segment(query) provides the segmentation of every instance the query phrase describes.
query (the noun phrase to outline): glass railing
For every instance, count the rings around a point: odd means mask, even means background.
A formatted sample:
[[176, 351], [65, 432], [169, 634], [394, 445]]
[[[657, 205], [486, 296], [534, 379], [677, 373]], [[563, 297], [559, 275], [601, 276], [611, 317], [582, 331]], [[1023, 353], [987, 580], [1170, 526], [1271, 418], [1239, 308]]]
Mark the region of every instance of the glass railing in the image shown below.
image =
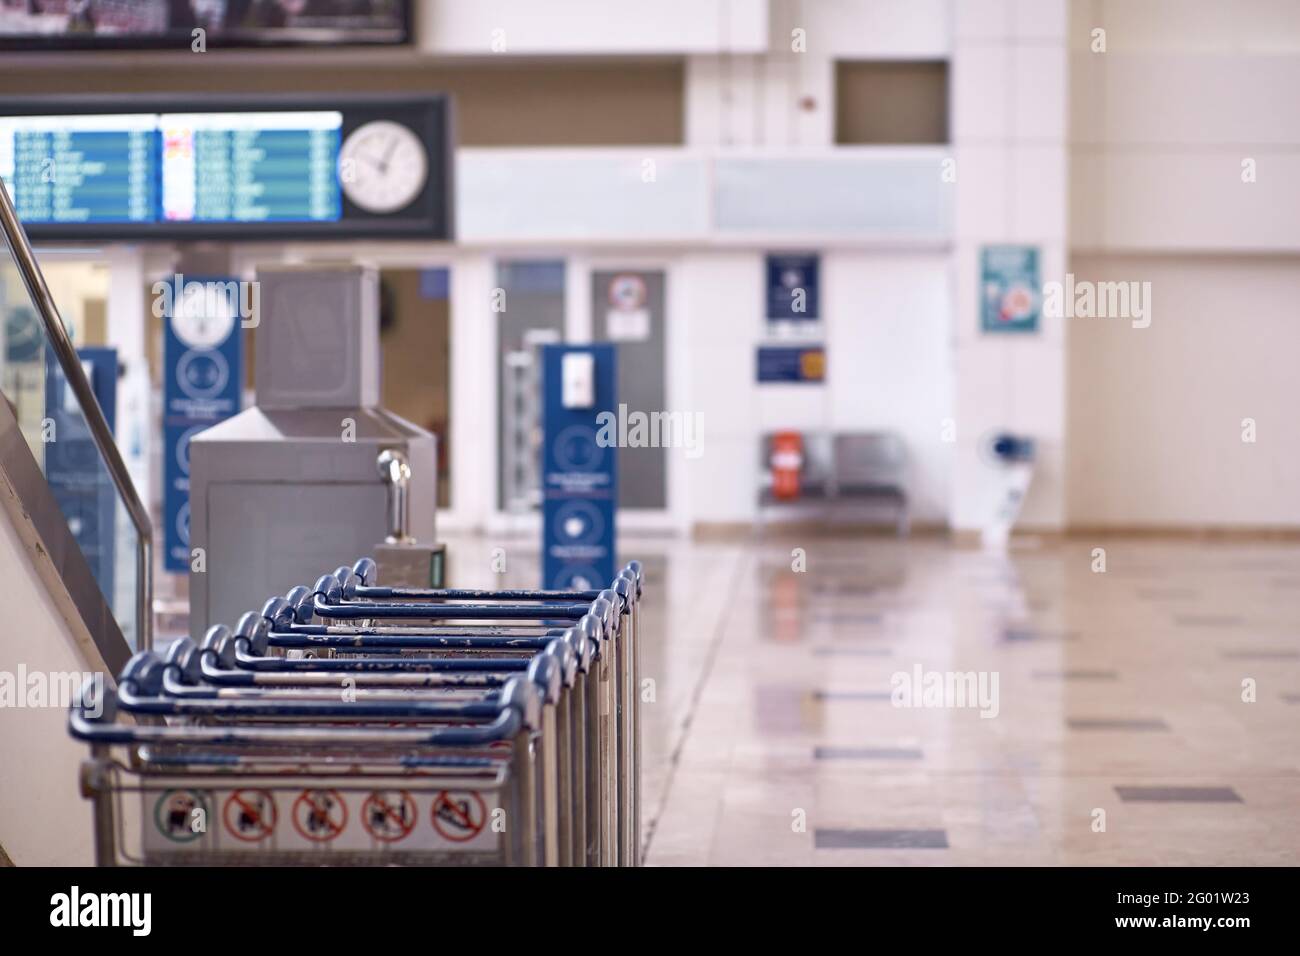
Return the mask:
[[[57, 521], [50, 504], [61, 514], [65, 530], [47, 525], [44, 543], [94, 634], [96, 601], [85, 590], [95, 585], [131, 649], [151, 646], [151, 527], [93, 391], [84, 366], [66, 330], [5, 189], [0, 182], [0, 221], [5, 241], [0, 252], [0, 387], [8, 415], [0, 414], [7, 434], [20, 433], [49, 490], [29, 489], [33, 500], [21, 502], [40, 531], [41, 522]], [[61, 560], [70, 536], [89, 570]], [[0, 444], [5, 456], [22, 452], [17, 441]], [[21, 473], [25, 463], [4, 461]]]

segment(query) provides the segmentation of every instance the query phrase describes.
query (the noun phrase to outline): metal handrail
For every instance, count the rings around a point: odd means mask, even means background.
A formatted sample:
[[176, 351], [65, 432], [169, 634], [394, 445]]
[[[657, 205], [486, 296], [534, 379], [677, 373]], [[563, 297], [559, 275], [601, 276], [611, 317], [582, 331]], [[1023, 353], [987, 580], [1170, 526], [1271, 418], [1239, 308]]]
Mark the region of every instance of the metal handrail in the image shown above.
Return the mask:
[[32, 302], [40, 315], [47, 336], [68, 383], [77, 398], [94, 441], [131, 519], [137, 534], [136, 626], [137, 648], [146, 649], [152, 647], [152, 525], [147, 511], [139, 497], [59, 313], [4, 184], [0, 181], [0, 225]]

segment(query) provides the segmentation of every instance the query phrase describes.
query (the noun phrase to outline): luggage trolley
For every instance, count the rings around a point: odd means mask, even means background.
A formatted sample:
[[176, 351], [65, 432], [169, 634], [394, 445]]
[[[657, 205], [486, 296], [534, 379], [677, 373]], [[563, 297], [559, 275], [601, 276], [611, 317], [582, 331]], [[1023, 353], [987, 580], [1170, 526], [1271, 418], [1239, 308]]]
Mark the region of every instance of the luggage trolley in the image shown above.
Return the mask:
[[[610, 863], [635, 861], [635, 840], [628, 848], [623, 828], [635, 831], [637, 742], [626, 735], [635, 720], [635, 624], [641, 567], [629, 565], [609, 592], [382, 591], [369, 584], [374, 562], [361, 561], [241, 618], [235, 631], [212, 627], [200, 647], [182, 639], [162, 658], [147, 652], [134, 657], [102, 705], [73, 709], [72, 734], [91, 742], [92, 757], [83, 768], [83, 789], [94, 801], [99, 863]], [[124, 852], [123, 793], [141, 793], [143, 852], [135, 858]], [[219, 817], [201, 832], [185, 824], [199, 811]], [[426, 600], [424, 605], [383, 603], [381, 596]], [[496, 800], [491, 835], [487, 836], [487, 797]], [[136, 717], [136, 726], [116, 722], [118, 708]], [[497, 831], [497, 814], [521, 824]], [[429, 822], [421, 821], [421, 803], [430, 804]], [[292, 819], [293, 832], [279, 822], [281, 812]], [[590, 599], [590, 605], [545, 603]], [[339, 696], [341, 675], [350, 696]], [[347, 821], [350, 801], [358, 819]]]
[[[340, 703], [173, 698], [164, 692], [165, 673], [176, 665], [143, 651], [124, 668], [117, 692], [106, 691], [101, 701], [77, 706], [70, 717], [72, 734], [91, 743], [91, 759], [82, 766], [82, 790], [93, 800], [98, 864], [141, 863], [154, 865], [347, 864], [531, 864], [537, 861], [536, 782], [529, 741], [540, 724], [541, 690], [524, 678], [511, 678], [495, 700], [442, 703]], [[475, 840], [451, 839], [437, 826], [438, 813], [454, 794], [462, 821], [475, 831]], [[127, 793], [140, 795], [139, 854], [128, 850]], [[342, 726], [307, 721], [333, 717], [350, 722]], [[500, 829], [488, 826], [488, 814], [508, 824]], [[118, 710], [136, 717], [133, 725], [118, 719]]]
[[[284, 599], [272, 599], [261, 615], [271, 627], [254, 648], [260, 653], [278, 644], [284, 653], [296, 653], [292, 648], [310, 648], [299, 653], [353, 656], [356, 651], [430, 649], [459, 653], [516, 651], [545, 644], [564, 631], [542, 630], [552, 638], [527, 638], [525, 629], [492, 627], [466, 631], [463, 627], [344, 627], [313, 624], [314, 607], [324, 600], [337, 600], [338, 582], [328, 574], [319, 580], [314, 591], [297, 587]], [[558, 799], [550, 801], [551, 812], [545, 816], [548, 835], [547, 845], [557, 846], [561, 864], [571, 858], [586, 862], [586, 854], [581, 847], [571, 853], [567, 848], [574, 836], [572, 796], [579, 780], [573, 755], [582, 751], [566, 745], [573, 733], [565, 725], [586, 726], [572, 721], [573, 697], [567, 693], [554, 709], [545, 707], [542, 755], [558, 755], [558, 761], [543, 761], [550, 794], [558, 790]], [[559, 608], [553, 605], [506, 608], [498, 613], [509, 618], [562, 614], [571, 617], [583, 615], [577, 622], [579, 630], [597, 639], [595, 656], [609, 659], [609, 652], [599, 650], [600, 644], [612, 642], [615, 594], [607, 592], [591, 604]], [[254, 666], [338, 669], [353, 666], [306, 659], [280, 662], [257, 662]], [[437, 617], [448, 618], [465, 614], [483, 618], [482, 607], [464, 611], [449, 607], [437, 610]], [[372, 669], [412, 663], [409, 659], [381, 662], [363, 661], [359, 666]], [[567, 689], [576, 673], [576, 666], [565, 664], [566, 658], [561, 656], [563, 684]], [[257, 638], [261, 629], [245, 615], [238, 630]], [[454, 662], [439, 666], [482, 669], [494, 663]], [[598, 771], [609, 764], [605, 758], [589, 762]], [[580, 644], [576, 662], [588, 663]], [[600, 832], [601, 818], [593, 822], [592, 834]], [[558, 717], [558, 726], [551, 727], [547, 717]], [[413, 615], [407, 610], [400, 615], [409, 620]], [[367, 607], [365, 613], [375, 613], [375, 607]], [[590, 806], [601, 807], [610, 799]], [[595, 717], [589, 725], [599, 727]], [[609, 690], [608, 681], [600, 689]]]
[[[643, 569], [641, 562], [632, 560], [617, 576], [609, 592], [568, 590], [502, 590], [432, 589], [401, 587], [378, 587], [371, 584], [376, 568], [374, 560], [363, 558], [351, 568], [339, 568], [333, 576], [342, 586], [341, 597], [345, 603], [395, 599], [434, 602], [495, 600], [594, 601], [603, 596], [619, 606], [618, 629], [614, 666], [617, 678], [615, 713], [617, 762], [616, 809], [618, 824], [617, 865], [641, 865], [640, 789], [640, 730], [639, 723], [640, 657], [637, 636]], [[320, 595], [327, 598], [326, 605], [314, 608], [322, 617], [327, 616], [333, 595]]]
[[[210, 687], [224, 688], [226, 697], [238, 694], [308, 700], [338, 699], [342, 678], [352, 700], [410, 700], [413, 692], [441, 688], [440, 698], [474, 696], [486, 690], [503, 687], [512, 674], [528, 671], [544, 694], [543, 728], [548, 728], [547, 709], [555, 709], [555, 731], [540, 749], [543, 758], [553, 752], [558, 756], [547, 782], [548, 804], [556, 809], [543, 819], [558, 819], [557, 862], [566, 866], [586, 859], [581, 856], [585, 833], [572, 828], [583, 778], [574, 769], [581, 729], [572, 725], [578, 677], [590, 666], [591, 642], [577, 626], [541, 638], [487, 638], [474, 650], [490, 655], [503, 645], [516, 652], [524, 640], [540, 649], [533, 657], [424, 657], [409, 653], [411, 644], [427, 643], [429, 635], [413, 635], [395, 650], [386, 642], [390, 657], [363, 656], [286, 658], [257, 656], [245, 648], [264, 654], [269, 634], [263, 626], [260, 635], [244, 621], [237, 636], [224, 627], [211, 628], [194, 663], [181, 669], [193, 685], [201, 680]], [[172, 647], [182, 658], [195, 652], [182, 641]], [[549, 672], [538, 668], [552, 658], [555, 665]], [[251, 643], [246, 635], [255, 631]]]
[[[456, 710], [423, 701], [402, 700], [392, 693], [385, 695], [363, 690], [346, 705], [342, 703], [336, 689], [316, 688], [316, 700], [300, 692], [291, 695], [269, 692], [267, 688], [248, 690], [213, 689], [196, 686], [196, 649], [186, 640], [174, 645], [165, 661], [152, 654], [141, 654], [123, 674], [122, 707], [143, 716], [160, 715], [228, 725], [238, 721], [241, 729], [254, 719], [279, 723], [307, 720], [321, 722], [370, 722], [390, 718], [395, 721], [450, 721], [458, 723], [467, 718], [490, 717], [496, 708], [483, 709], [490, 699], [478, 704], [463, 704]], [[520, 812], [526, 839], [521, 857], [524, 863], [543, 860], [540, 850], [532, 860], [529, 851], [538, 846], [537, 821], [548, 805], [546, 797], [534, 793], [532, 741], [544, 724], [537, 718], [526, 725], [533, 731], [523, 749], [516, 745], [517, 769], [524, 798], [514, 803]], [[345, 845], [343, 830], [348, 810], [339, 786], [315, 791], [316, 796], [303, 791], [310, 805], [303, 810], [307, 817], [295, 820], [300, 835], [310, 836], [303, 828], [319, 833], [331, 849]], [[538, 685], [544, 711], [547, 700], [554, 702], [558, 681], [556, 667], [545, 668], [551, 659], [544, 653], [531, 660], [509, 662], [527, 666], [529, 675]], [[476, 827], [484, 826], [482, 801], [471, 795], [463, 795], [459, 803], [463, 813], [473, 803], [479, 806], [478, 820], [466, 821]], [[486, 665], [501, 666], [499, 662], [477, 661], [437, 662], [442, 669], [464, 663], [481, 670]], [[414, 808], [406, 809], [412, 798], [406, 793], [397, 812], [402, 819], [414, 818]], [[266, 805], [272, 817], [276, 813], [274, 795], [258, 795], [257, 806]], [[228, 804], [226, 826], [234, 832], [240, 825], [233, 822]], [[332, 820], [329, 815], [334, 805], [339, 807], [340, 818]], [[236, 743], [247, 743], [241, 732], [230, 737]], [[156, 810], [158, 829], [164, 829], [161, 810]], [[210, 635], [216, 645], [221, 639], [220, 628]], [[255, 828], [253, 836], [271, 836]], [[291, 856], [285, 862], [305, 862]], [[337, 755], [332, 751], [328, 755], [332, 761]], [[199, 844], [196, 849], [205, 849], [207, 844]], [[316, 862], [335, 862], [317, 858]], [[533, 793], [538, 799], [527, 799]], [[261, 839], [253, 841], [266, 846]]]
[[[383, 607], [382, 616], [407, 620], [419, 617], [483, 619], [490, 616], [511, 619], [540, 614], [537, 604], [520, 607], [485, 606], [447, 603], [455, 601], [509, 600], [574, 601], [605, 601], [614, 612], [617, 631], [611, 652], [598, 669], [597, 687], [604, 689], [604, 696], [592, 701], [591, 726], [604, 726], [612, 721], [601, 720], [597, 700], [612, 696], [608, 711], [613, 723], [601, 748], [608, 756], [606, 765], [613, 771], [611, 801], [591, 823], [591, 830], [604, 833], [614, 828], [618, 834], [617, 842], [609, 841], [611, 855], [602, 858], [605, 865], [635, 865], [638, 850], [636, 801], [639, 797], [639, 773], [634, 763], [639, 756], [633, 724], [636, 707], [632, 698], [638, 681], [634, 671], [633, 638], [641, 585], [641, 564], [630, 563], [608, 591], [497, 591], [374, 587], [367, 583], [373, 573], [375, 563], [364, 558], [351, 569], [339, 568], [334, 579], [346, 585], [338, 591], [325, 576], [317, 583], [310, 609], [322, 620], [334, 618], [357, 620], [374, 611], [376, 598], [401, 598], [408, 603]], [[573, 615], [575, 608], [544, 604], [546, 616]], [[302, 595], [297, 602], [299, 620], [308, 620], [307, 603]]]

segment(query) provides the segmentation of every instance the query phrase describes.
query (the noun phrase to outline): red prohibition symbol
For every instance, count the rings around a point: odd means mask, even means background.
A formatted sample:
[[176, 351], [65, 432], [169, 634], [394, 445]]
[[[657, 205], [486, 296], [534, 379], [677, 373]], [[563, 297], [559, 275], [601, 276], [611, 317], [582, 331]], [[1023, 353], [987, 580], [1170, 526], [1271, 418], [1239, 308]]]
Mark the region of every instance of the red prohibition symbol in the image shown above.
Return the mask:
[[273, 795], [270, 791], [262, 789], [242, 789], [232, 792], [225, 802], [223, 809], [223, 820], [227, 829], [234, 838], [247, 842], [258, 842], [270, 836], [275, 829], [278, 813]]
[[386, 843], [392, 843], [402, 840], [412, 832], [418, 816], [417, 806], [411, 794], [404, 790], [394, 791], [376, 791], [370, 794], [363, 803], [361, 810], [361, 820], [366, 831], [377, 840]]
[[482, 832], [487, 820], [486, 804], [478, 793], [471, 791], [441, 791], [434, 800], [432, 810], [432, 822], [435, 829], [442, 837], [454, 842], [467, 842]]
[[294, 827], [301, 836], [310, 841], [321, 843], [332, 841], [342, 832], [346, 824], [348, 814], [346, 802], [337, 790], [305, 790], [295, 801], [292, 814]]

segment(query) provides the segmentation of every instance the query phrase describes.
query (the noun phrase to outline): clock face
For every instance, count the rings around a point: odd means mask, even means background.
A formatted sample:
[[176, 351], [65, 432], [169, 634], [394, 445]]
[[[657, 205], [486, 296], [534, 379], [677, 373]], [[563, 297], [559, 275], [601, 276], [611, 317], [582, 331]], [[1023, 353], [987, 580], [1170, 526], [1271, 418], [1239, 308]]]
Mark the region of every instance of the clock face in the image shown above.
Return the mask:
[[212, 349], [226, 340], [237, 321], [235, 309], [225, 296], [210, 293], [205, 287], [196, 284], [193, 290], [182, 293], [177, 303], [172, 321], [172, 327], [182, 343], [191, 349]]
[[339, 174], [343, 192], [351, 202], [363, 210], [373, 213], [391, 213], [408, 206], [423, 190], [428, 175], [428, 160], [424, 145], [417, 135], [404, 125], [386, 120], [378, 120], [364, 124], [352, 132], [343, 143], [339, 155]]

